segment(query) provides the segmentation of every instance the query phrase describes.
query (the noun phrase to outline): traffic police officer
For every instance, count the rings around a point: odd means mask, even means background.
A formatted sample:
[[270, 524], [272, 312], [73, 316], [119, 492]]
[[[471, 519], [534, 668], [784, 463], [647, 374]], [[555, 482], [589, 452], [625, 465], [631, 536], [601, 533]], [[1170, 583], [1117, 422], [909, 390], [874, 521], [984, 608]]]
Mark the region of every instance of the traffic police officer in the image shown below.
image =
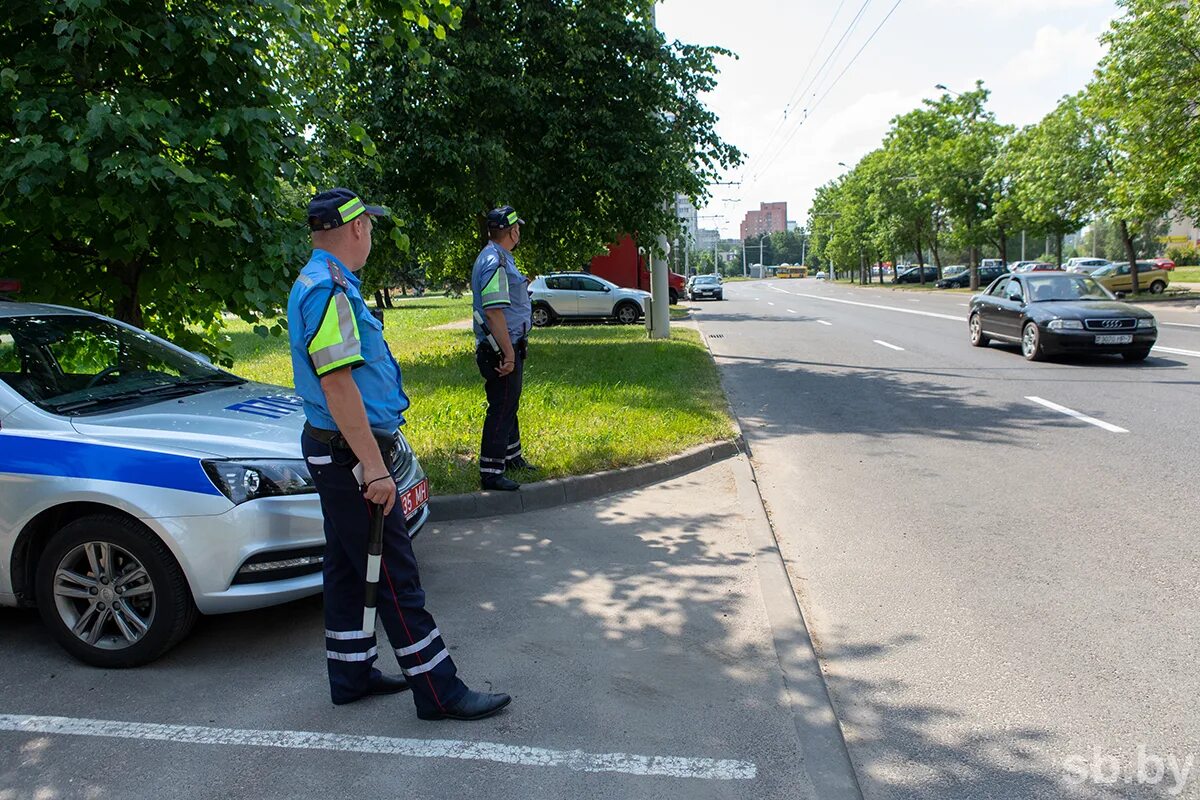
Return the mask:
[[[528, 288], [528, 279], [517, 270], [512, 252], [520, 243], [522, 221], [512, 206], [504, 206], [487, 213], [488, 241], [474, 262], [471, 281], [475, 325], [477, 365], [484, 380], [488, 404], [481, 440], [480, 467], [481, 487], [485, 490], [517, 491], [521, 485], [503, 474], [508, 469], [537, 469], [522, 456], [518, 416], [529, 330], [531, 326], [531, 303]], [[478, 322], [484, 318], [487, 331]]]
[[[508, 705], [510, 696], [471, 691], [459, 678], [433, 617], [428, 613], [412, 546], [396, 498], [397, 488], [391, 472], [399, 427], [409, 403], [403, 390], [400, 370], [383, 339], [382, 324], [367, 310], [356, 273], [365, 264], [371, 248], [372, 218], [388, 214], [384, 208], [369, 206], [346, 188], [317, 193], [307, 208], [314, 250], [291, 290], [288, 306], [290, 347], [296, 388], [308, 419], [300, 443], [322, 505], [326, 543], [323, 571], [327, 661], [333, 703], [345, 704], [373, 694], [388, 694], [411, 688], [420, 719], [481, 719]], [[377, 597], [378, 613], [407, 680], [386, 676], [374, 667], [377, 651], [375, 630], [362, 630], [367, 574], [367, 543], [371, 512], [385, 514], [382, 564]], [[352, 470], [361, 463], [361, 483]]]

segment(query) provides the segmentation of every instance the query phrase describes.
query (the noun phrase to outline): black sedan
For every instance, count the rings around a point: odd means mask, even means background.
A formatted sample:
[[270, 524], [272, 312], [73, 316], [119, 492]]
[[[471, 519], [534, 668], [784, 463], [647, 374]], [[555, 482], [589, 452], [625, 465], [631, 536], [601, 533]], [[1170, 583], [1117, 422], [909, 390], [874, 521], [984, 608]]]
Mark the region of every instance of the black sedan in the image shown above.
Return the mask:
[[709, 298], [719, 300], [723, 300], [723, 287], [718, 276], [714, 275], [698, 275], [692, 284], [689, 293], [690, 299], [695, 300], [703, 298]]
[[1020, 345], [1025, 359], [1035, 361], [1053, 355], [1105, 353], [1120, 354], [1129, 362], [1140, 362], [1147, 358], [1157, 339], [1156, 317], [1143, 309], [1117, 300], [1110, 292], [1089, 276], [1058, 272], [1034, 273], [1001, 276], [984, 292], [972, 298], [969, 315], [970, 342], [973, 346], [984, 347], [993, 339]]
[[[935, 287], [940, 289], [949, 288], [970, 288], [970, 273], [969, 269], [955, 275], [944, 278], [936, 282]], [[1004, 268], [996, 267], [979, 267], [979, 286], [986, 286], [1005, 272]]]
[[924, 282], [931, 282], [937, 279], [937, 268], [933, 266], [926, 266], [922, 267], [911, 267], [906, 269], [902, 269], [897, 273], [892, 282], [894, 284], [917, 283], [921, 282], [922, 270], [924, 273]]

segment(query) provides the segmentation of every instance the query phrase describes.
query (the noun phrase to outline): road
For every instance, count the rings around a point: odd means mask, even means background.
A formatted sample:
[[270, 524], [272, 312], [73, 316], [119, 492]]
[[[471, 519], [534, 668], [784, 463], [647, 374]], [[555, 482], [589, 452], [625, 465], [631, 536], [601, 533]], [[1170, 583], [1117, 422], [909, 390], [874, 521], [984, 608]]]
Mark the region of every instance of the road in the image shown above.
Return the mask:
[[806, 279], [726, 284], [726, 302], [696, 304], [699, 319], [745, 431], [763, 494], [823, 665], [865, 798], [1200, 797], [1200, 682], [1196, 619], [1200, 617], [1196, 424], [1200, 417], [1200, 313], [1159, 311], [1161, 347], [1141, 366], [1108, 358], [1028, 364], [1014, 348], [970, 348], [966, 328], [967, 296], [833, 286]]

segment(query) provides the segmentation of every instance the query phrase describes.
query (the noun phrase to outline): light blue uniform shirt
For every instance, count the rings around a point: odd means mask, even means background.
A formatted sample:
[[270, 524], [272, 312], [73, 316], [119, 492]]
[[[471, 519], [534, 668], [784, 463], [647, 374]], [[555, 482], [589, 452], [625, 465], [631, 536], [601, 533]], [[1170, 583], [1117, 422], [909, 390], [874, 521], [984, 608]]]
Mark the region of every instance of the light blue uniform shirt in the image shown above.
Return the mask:
[[[486, 319], [484, 311], [489, 308], [502, 308], [510, 340], [514, 343], [527, 335], [531, 327], [531, 302], [528, 287], [529, 280], [517, 270], [513, 256], [508, 250], [493, 242], [489, 242], [480, 253], [474, 263], [471, 281], [474, 310]], [[484, 336], [478, 324], [474, 324], [474, 329], [477, 343], [484, 341]]]
[[319, 377], [341, 368], [350, 367], [352, 377], [361, 395], [371, 429], [391, 433], [404, 423], [403, 413], [410, 405], [403, 390], [401, 372], [383, 337], [383, 325], [373, 316], [362, 298], [359, 279], [333, 255], [316, 248], [292, 287], [287, 312], [291, 356], [296, 390], [302, 401], [307, 420], [315, 427], [330, 430], [336, 429]]

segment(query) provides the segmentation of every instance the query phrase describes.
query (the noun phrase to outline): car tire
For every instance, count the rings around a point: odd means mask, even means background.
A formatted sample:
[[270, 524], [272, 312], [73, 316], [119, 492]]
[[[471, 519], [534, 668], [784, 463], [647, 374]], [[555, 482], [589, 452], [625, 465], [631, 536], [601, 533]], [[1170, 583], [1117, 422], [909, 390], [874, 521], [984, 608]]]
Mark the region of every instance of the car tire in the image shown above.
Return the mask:
[[1022, 330], [1021, 348], [1024, 358], [1029, 361], [1039, 361], [1044, 360], [1044, 354], [1040, 338], [1040, 331], [1035, 322], [1027, 322]]
[[38, 563], [35, 578], [35, 594], [40, 616], [58, 643], [73, 656], [90, 665], [105, 668], [132, 668], [158, 659], [185, 637], [199, 616], [186, 579], [168, 548], [139, 522], [122, 516], [100, 514], [79, 518], [52, 535]]
[[546, 327], [552, 325], [557, 318], [553, 311], [546, 304], [539, 304], [534, 306], [531, 312], [531, 322], [534, 327]]
[[1162, 294], [1166, 288], [1166, 283], [1160, 280], [1154, 280], [1149, 287], [1151, 294]]
[[980, 314], [977, 312], [972, 314], [969, 321], [970, 343], [976, 347], [987, 347], [991, 339], [982, 332], [982, 326]]
[[614, 316], [620, 324], [630, 325], [636, 324], [642, 312], [635, 303], [628, 302], [622, 302], [614, 310]]
[[680, 296], [677, 290], [672, 287], [669, 291], [669, 305], [675, 305], [679, 303]]
[[1140, 363], [1145, 361], [1149, 357], [1151, 350], [1148, 348], [1131, 351], [1126, 351], [1122, 353], [1122, 356], [1127, 363]]

